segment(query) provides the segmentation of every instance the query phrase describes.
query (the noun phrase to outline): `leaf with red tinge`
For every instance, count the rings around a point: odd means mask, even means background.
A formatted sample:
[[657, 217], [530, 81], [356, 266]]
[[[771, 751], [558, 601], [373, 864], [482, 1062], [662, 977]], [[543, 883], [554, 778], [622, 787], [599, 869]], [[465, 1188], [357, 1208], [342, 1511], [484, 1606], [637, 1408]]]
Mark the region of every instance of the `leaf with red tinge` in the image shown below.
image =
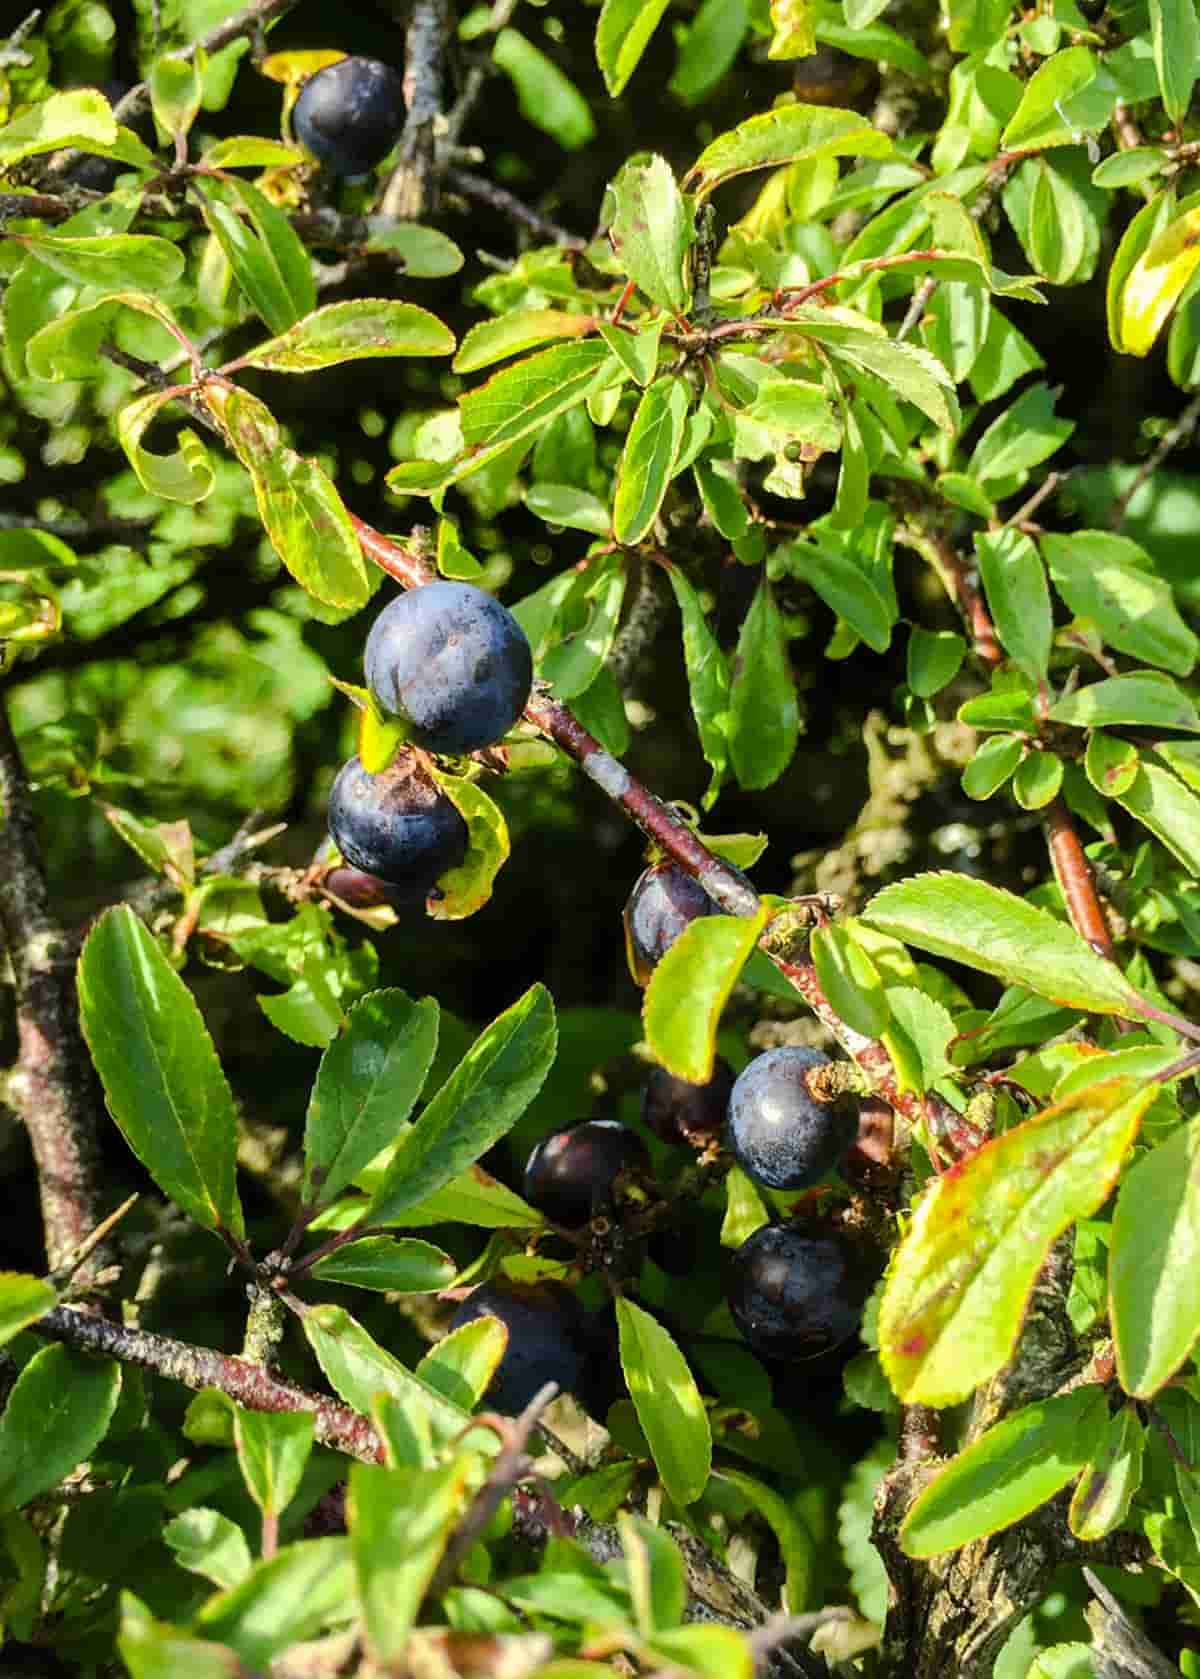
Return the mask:
[[1011, 1355], [1033, 1285], [1052, 1242], [1077, 1219], [1089, 1217], [1106, 1198], [1157, 1088], [1127, 1078], [1093, 1084], [993, 1140], [931, 1183], [894, 1258], [879, 1313], [880, 1358], [894, 1390], [905, 1403], [954, 1404], [999, 1370]]

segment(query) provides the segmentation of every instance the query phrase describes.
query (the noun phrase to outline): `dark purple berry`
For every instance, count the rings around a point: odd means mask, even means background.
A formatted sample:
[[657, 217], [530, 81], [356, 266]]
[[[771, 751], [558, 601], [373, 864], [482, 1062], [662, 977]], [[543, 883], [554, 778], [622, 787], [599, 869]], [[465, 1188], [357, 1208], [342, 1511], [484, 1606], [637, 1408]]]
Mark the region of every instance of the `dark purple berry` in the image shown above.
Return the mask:
[[832, 1102], [819, 1101], [810, 1088], [808, 1077], [816, 1068], [828, 1065], [830, 1058], [813, 1049], [785, 1047], [768, 1051], [754, 1059], [735, 1081], [729, 1102], [727, 1140], [736, 1161], [756, 1182], [772, 1189], [796, 1190], [812, 1186], [827, 1174], [853, 1142], [857, 1126], [854, 1104], [844, 1099]]
[[652, 1070], [643, 1088], [641, 1108], [641, 1120], [664, 1141], [703, 1147], [719, 1134], [725, 1122], [730, 1095], [735, 1081], [733, 1070], [723, 1058], [717, 1058], [711, 1080], [701, 1084], [690, 1083], [657, 1066]]
[[460, 1304], [450, 1322], [451, 1330], [489, 1314], [500, 1320], [508, 1328], [508, 1343], [487, 1395], [492, 1406], [509, 1416], [521, 1412], [545, 1383], [553, 1381], [565, 1392], [576, 1392], [587, 1375], [588, 1336], [586, 1319], [574, 1296], [564, 1286], [549, 1280], [529, 1284], [497, 1278], [473, 1290]]
[[527, 704], [532, 682], [532, 657], [528, 639], [512, 614], [489, 594], [468, 584], [436, 581], [397, 597], [378, 615], [368, 637], [364, 659], [367, 682], [382, 711], [408, 720], [415, 743], [436, 753], [461, 754], [494, 744], [513, 726]]
[[304, 82], [292, 112], [293, 131], [310, 153], [335, 174], [350, 177], [367, 173], [387, 155], [400, 136], [405, 116], [402, 78], [393, 68], [370, 58], [348, 57], [317, 71]]
[[556, 1223], [568, 1227], [581, 1226], [611, 1205], [613, 1187], [619, 1173], [648, 1165], [646, 1148], [636, 1134], [616, 1120], [587, 1120], [555, 1132], [537, 1145], [529, 1157], [524, 1173], [523, 1192], [527, 1201]]
[[627, 956], [632, 977], [639, 986], [646, 986], [657, 963], [689, 924], [699, 917], [720, 913], [719, 908], [695, 879], [674, 863], [664, 862], [647, 868], [635, 884], [623, 912]]
[[320, 882], [325, 891], [352, 909], [365, 910], [386, 906], [395, 908], [406, 902], [405, 894], [378, 877], [355, 867], [344, 865], [332, 868]]
[[468, 827], [452, 802], [442, 793], [412, 753], [402, 752], [379, 774], [367, 773], [358, 757], [350, 759], [338, 773], [330, 793], [328, 819], [330, 834], [347, 863], [398, 888], [408, 902], [422, 902], [440, 877], [463, 862], [468, 846]]
[[835, 1348], [857, 1331], [871, 1278], [856, 1248], [839, 1232], [807, 1233], [794, 1226], [766, 1226], [753, 1233], [733, 1254], [728, 1301], [738, 1329], [752, 1349], [762, 1357], [793, 1360], [814, 1358]]

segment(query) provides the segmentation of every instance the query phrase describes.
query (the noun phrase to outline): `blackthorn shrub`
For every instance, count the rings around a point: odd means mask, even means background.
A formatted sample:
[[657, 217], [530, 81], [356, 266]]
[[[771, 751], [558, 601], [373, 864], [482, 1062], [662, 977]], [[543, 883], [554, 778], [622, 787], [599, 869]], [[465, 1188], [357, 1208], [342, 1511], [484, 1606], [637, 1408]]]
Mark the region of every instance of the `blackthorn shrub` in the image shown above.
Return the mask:
[[364, 657], [367, 683], [383, 711], [407, 719], [416, 743], [433, 752], [452, 754], [469, 752], [495, 743], [511, 728], [527, 704], [532, 682], [532, 653], [522, 628], [504, 606], [483, 591], [468, 584], [438, 581], [400, 595], [381, 611], [369, 634]]
[[693, 1084], [670, 1073], [663, 1067], [654, 1067], [643, 1087], [641, 1103], [641, 1120], [664, 1141], [703, 1147], [720, 1133], [725, 1123], [729, 1100], [735, 1081], [733, 1070], [723, 1058], [717, 1057], [712, 1077], [705, 1083]]
[[781, 1047], [757, 1056], [738, 1077], [729, 1100], [727, 1140], [737, 1162], [756, 1182], [773, 1189], [799, 1190], [815, 1184], [833, 1167], [852, 1142], [856, 1131], [854, 1104], [843, 1099], [833, 1102], [818, 1100], [809, 1088], [808, 1075], [817, 1067], [828, 1065], [830, 1059], [817, 1051], [798, 1047]]
[[318, 161], [337, 175], [354, 177], [369, 172], [387, 155], [401, 134], [405, 113], [402, 78], [390, 66], [366, 57], [347, 57], [314, 73], [303, 85], [292, 113], [293, 132]]
[[608, 1120], [586, 1120], [558, 1131], [543, 1139], [530, 1154], [525, 1170], [523, 1188], [525, 1198], [551, 1220], [566, 1227], [581, 1226], [611, 1204], [612, 1189], [620, 1172], [648, 1165], [648, 1154], [639, 1136], [621, 1123]]
[[492, 1406], [507, 1414], [519, 1414], [545, 1383], [554, 1381], [563, 1392], [576, 1392], [586, 1382], [589, 1341], [586, 1317], [574, 1296], [566, 1287], [549, 1280], [529, 1284], [497, 1278], [474, 1289], [459, 1305], [449, 1324], [452, 1330], [486, 1315], [497, 1317], [508, 1329], [508, 1343], [487, 1395]]
[[463, 862], [469, 844], [467, 825], [451, 801], [439, 789], [411, 751], [405, 751], [377, 775], [367, 772], [358, 757], [350, 759], [337, 775], [330, 793], [328, 816], [330, 834], [344, 857], [353, 867], [401, 889], [406, 902], [421, 903], [442, 875]]
[[857, 1248], [842, 1232], [822, 1227], [811, 1232], [796, 1226], [778, 1225], [757, 1229], [732, 1256], [728, 1300], [738, 1330], [759, 1356], [785, 1360], [813, 1359], [837, 1347], [857, 1330], [869, 1288], [870, 1272]]

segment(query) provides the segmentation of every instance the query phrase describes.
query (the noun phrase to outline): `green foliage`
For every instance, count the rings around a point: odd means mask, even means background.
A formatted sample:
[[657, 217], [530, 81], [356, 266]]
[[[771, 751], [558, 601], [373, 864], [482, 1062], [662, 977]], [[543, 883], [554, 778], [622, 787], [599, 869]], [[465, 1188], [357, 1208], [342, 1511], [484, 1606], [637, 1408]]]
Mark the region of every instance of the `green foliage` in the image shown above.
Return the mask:
[[[871, 0], [631, 0], [462, 9], [455, 42], [412, 43], [454, 74], [404, 64], [410, 119], [388, 165], [359, 180], [327, 179], [292, 141], [290, 110], [305, 77], [346, 53], [385, 50], [301, 0], [253, 26], [220, 0], [59, 1], [0, 44], [0, 674], [36, 811], [56, 927], [12, 899], [28, 835], [18, 802], [0, 814], [0, 912], [19, 1011], [0, 1021], [4, 1103], [29, 1121], [48, 1218], [55, 1166], [36, 1128], [73, 1026], [37, 1002], [73, 966], [83, 1039], [118, 1137], [103, 1138], [103, 1211], [138, 1189], [103, 1249], [43, 1256], [23, 1189], [0, 1291], [0, 1632], [85, 1673], [123, 1664], [138, 1679], [261, 1672], [312, 1640], [324, 1665], [575, 1678], [615, 1669], [751, 1679], [756, 1651], [727, 1605], [693, 1614], [705, 1551], [774, 1610], [856, 1602], [808, 1660], [889, 1679], [888, 1569], [905, 1605], [944, 1597], [939, 1556], [1029, 1521], [1066, 1533], [995, 1668], [1006, 1679], [1091, 1672], [1078, 1558], [1111, 1538], [1139, 1552], [1181, 1671], [1199, 1670], [1200, 1273], [1194, 1003], [1200, 948], [1200, 728], [1192, 445], [1200, 380], [1198, 18], [1194, 0], [1041, 8]], [[425, 766], [467, 825], [467, 854], [418, 908], [367, 890], [320, 836], [329, 777], [350, 750], [380, 771], [404, 740], [358, 685], [364, 618], [382, 570], [413, 587], [433, 569], [505, 597], [530, 641], [537, 680], [528, 714], [492, 748]], [[731, 1164], [717, 1119], [695, 1148], [652, 1132], [639, 1107], [649, 1061], [690, 1084], [820, 1030], [861, 1130], [836, 1170], [804, 1197], [775, 1194]], [[739, 1335], [726, 1302], [738, 1248], [765, 1223], [851, 1231], [877, 1289], [841, 1369], [766, 1366]], [[637, 863], [600, 791], [711, 884], [694, 846], [754, 869], [789, 895], [692, 920], [654, 969], [641, 1012], [604, 962]], [[490, 1411], [524, 1345], [491, 1317], [444, 1332], [455, 1302], [486, 1281], [573, 1294], [589, 1376], [530, 1438]], [[577, 1231], [558, 1228], [518, 1192], [530, 1147], [589, 1112], [634, 1127], [648, 1151]], [[120, 1332], [237, 1347], [241, 1294], [228, 1263], [258, 1290], [242, 1363], [151, 1366], [207, 1387], [182, 1424], [167, 1381], [142, 1382]], [[1053, 1292], [1066, 1350], [1047, 1373], [1029, 1312]], [[914, 1406], [939, 1408], [936, 1474], [913, 1463]], [[53, 1344], [109, 1289], [92, 1356]], [[724, 799], [733, 836], [705, 839], [690, 803]], [[134, 69], [146, 87], [114, 108], [99, 89]], [[344, 1516], [320, 1528], [350, 1452]], [[567, 1514], [543, 1508], [526, 1453]], [[287, 51], [259, 50], [285, 9]]]

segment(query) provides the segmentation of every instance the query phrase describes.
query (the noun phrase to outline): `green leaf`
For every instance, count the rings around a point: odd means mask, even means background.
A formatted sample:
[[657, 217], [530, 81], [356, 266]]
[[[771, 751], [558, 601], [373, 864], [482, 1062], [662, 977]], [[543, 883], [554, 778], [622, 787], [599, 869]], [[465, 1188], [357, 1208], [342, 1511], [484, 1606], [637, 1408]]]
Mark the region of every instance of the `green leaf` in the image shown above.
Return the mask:
[[248, 1493], [265, 1517], [278, 1517], [295, 1498], [312, 1451], [315, 1419], [312, 1411], [288, 1411], [272, 1412], [249, 1410], [239, 1405], [234, 1408], [234, 1439], [240, 1467]]
[[900, 400], [914, 404], [938, 428], [953, 435], [959, 428], [960, 416], [952, 378], [940, 360], [926, 350], [908, 343], [895, 341], [885, 334], [829, 318], [831, 311], [805, 306], [797, 311], [789, 323], [808, 337], [825, 344], [831, 356], [850, 367], [877, 376]]
[[1115, 725], [1146, 725], [1200, 733], [1200, 718], [1190, 698], [1172, 682], [1147, 673], [1140, 676], [1135, 675], [1110, 678], [1076, 690], [1057, 701], [1047, 714], [1049, 720], [1082, 728]]
[[[440, 1446], [458, 1439], [471, 1425], [471, 1415], [404, 1367], [395, 1357], [377, 1344], [364, 1328], [339, 1306], [322, 1305], [309, 1308], [300, 1319], [304, 1334], [328, 1382], [341, 1399], [365, 1416], [370, 1414], [375, 1397], [382, 1392], [391, 1396], [404, 1408], [412, 1407], [428, 1420], [435, 1443]], [[472, 1449], [493, 1456], [500, 1444], [488, 1430], [478, 1430], [471, 1434]]]
[[1022, 741], [1014, 735], [999, 734], [983, 741], [962, 774], [962, 788], [968, 797], [977, 800], [989, 799], [1004, 785], [1020, 763], [1024, 749]]
[[953, 1071], [948, 1056], [949, 1046], [957, 1031], [953, 1018], [945, 1005], [913, 986], [895, 985], [887, 988], [886, 997], [892, 1017], [888, 1037], [898, 1030], [903, 1033], [916, 1058], [922, 1091], [927, 1091], [941, 1078]]
[[820, 157], [852, 156], [862, 158], [888, 157], [892, 150], [892, 141], [854, 111], [795, 103], [750, 118], [711, 142], [697, 159], [684, 184], [691, 183], [698, 197], [705, 197], [724, 181], [742, 172]]
[[245, 1535], [235, 1523], [217, 1510], [201, 1506], [184, 1511], [166, 1524], [162, 1531], [162, 1539], [171, 1549], [180, 1566], [207, 1579], [222, 1589], [236, 1585], [251, 1572], [252, 1561]]
[[121, 1620], [116, 1645], [133, 1679], [241, 1679], [244, 1670], [235, 1652], [225, 1645], [192, 1635], [175, 1626], [156, 1620], [148, 1609], [129, 1591], [123, 1591], [120, 1598]]
[[496, 319], [482, 322], [474, 326], [465, 334], [452, 365], [453, 371], [461, 373], [473, 372], [556, 338], [578, 339], [596, 331], [596, 322], [594, 316], [569, 314], [559, 309], [512, 309]]
[[1123, 1178], [1113, 1219], [1109, 1266], [1109, 1302], [1119, 1377], [1124, 1391], [1138, 1398], [1150, 1398], [1178, 1371], [1200, 1336], [1200, 1120], [1191, 1119], [1140, 1160]]
[[535, 430], [541, 431], [555, 416], [584, 400], [589, 391], [608, 378], [610, 351], [599, 337], [552, 347], [495, 374], [484, 385], [463, 395], [460, 403], [463, 439], [468, 446], [509, 444]]
[[393, 1221], [398, 1212], [421, 1201], [467, 1169], [515, 1123], [541, 1087], [555, 1056], [556, 1032], [553, 1002], [543, 986], [535, 983], [515, 1004], [485, 1029], [400, 1143], [366, 1213], [367, 1223]]
[[513, 84], [522, 116], [568, 151], [578, 149], [594, 137], [595, 125], [589, 105], [575, 85], [553, 61], [517, 30], [506, 25], [497, 35], [492, 55], [494, 63], [509, 76]]
[[669, 85], [671, 92], [686, 104], [696, 104], [703, 100], [733, 65], [749, 27], [749, 0], [704, 0], [687, 28], [680, 50], [676, 68]]
[[889, 647], [895, 612], [866, 571], [848, 554], [827, 543], [798, 539], [775, 550], [771, 564], [786, 570], [788, 574], [808, 584], [853, 630], [875, 652], [884, 652]]
[[674, 1628], [682, 1621], [687, 1602], [687, 1590], [683, 1557], [676, 1542], [661, 1527], [623, 1509], [617, 1516], [617, 1525], [625, 1558], [625, 1564], [636, 1624], [641, 1637], [649, 1639], [657, 1632]]
[[364, 605], [372, 587], [353, 526], [334, 485], [318, 463], [283, 445], [278, 425], [265, 405], [238, 387], [210, 382], [204, 389], [205, 399], [220, 421], [234, 451], [251, 476], [259, 515], [277, 555], [304, 589], [326, 604], [349, 611]]
[[481, 1401], [489, 1387], [507, 1347], [509, 1330], [501, 1320], [488, 1313], [450, 1331], [423, 1356], [415, 1371], [418, 1378], [465, 1410], [470, 1412]]
[[1125, 1405], [1116, 1415], [1108, 1419], [1104, 1436], [1092, 1455], [1080, 1479], [1070, 1505], [1068, 1524], [1075, 1537], [1085, 1542], [1094, 1542], [1103, 1538], [1124, 1521], [1141, 1482], [1145, 1437], [1145, 1429], [1133, 1405]]
[[421, 1240], [373, 1236], [350, 1243], [330, 1254], [313, 1266], [310, 1274], [321, 1280], [380, 1292], [413, 1293], [432, 1293], [448, 1287], [456, 1274], [458, 1267], [443, 1251]]
[[650, 385], [642, 395], [632, 421], [617, 472], [614, 501], [613, 530], [617, 542], [631, 546], [641, 541], [658, 515], [683, 439], [684, 424], [691, 399], [690, 386], [679, 376], [663, 376]]
[[59, 1295], [50, 1283], [35, 1276], [5, 1270], [0, 1272], [0, 1347], [6, 1344], [25, 1327], [54, 1308], [58, 1304]]
[[712, 1441], [707, 1413], [689, 1367], [671, 1336], [653, 1316], [625, 1297], [617, 1297], [616, 1306], [622, 1367], [639, 1422], [651, 1449], [664, 1488], [677, 1505], [686, 1506], [702, 1496], [711, 1468]]
[[1200, 642], [1180, 616], [1169, 583], [1157, 576], [1148, 553], [1131, 539], [1108, 531], [1086, 530], [1063, 536], [1047, 532], [1042, 538], [1042, 548], [1056, 588], [1077, 617], [1093, 619], [1108, 645], [1134, 658], [1184, 677], [1190, 674], [1200, 651]]
[[[436, 1192], [402, 1211], [397, 1220], [406, 1227], [414, 1228], [443, 1223], [464, 1223], [475, 1227], [499, 1229], [538, 1228], [545, 1224], [544, 1217], [513, 1192], [478, 1166], [473, 1166]], [[376, 1167], [359, 1174], [357, 1181], [369, 1194], [382, 1181], [384, 1168]]]
[[[657, 1633], [647, 1647], [653, 1656], [665, 1662], [668, 1670], [702, 1679], [753, 1679], [755, 1668], [750, 1648], [743, 1632], [731, 1626], [688, 1624]], [[542, 1670], [541, 1679], [592, 1679], [581, 1668], [578, 1676], [559, 1671], [557, 1663], [550, 1668]]]
[[1139, 767], [1139, 750], [1134, 744], [1096, 730], [1089, 735], [1085, 761], [1086, 775], [1093, 787], [1104, 797], [1116, 797], [1126, 792], [1136, 778]]
[[1168, 771], [1152, 763], [1142, 762], [1126, 791], [1114, 795], [1117, 802], [1140, 822], [1173, 853], [1189, 874], [1196, 875], [1200, 866], [1200, 798]]
[[675, 316], [684, 314], [690, 306], [691, 292], [686, 273], [686, 258], [694, 236], [689, 210], [666, 160], [656, 155], [647, 162], [632, 161], [617, 175], [612, 188], [616, 203], [611, 229], [617, 256], [631, 279], [651, 302]]
[[19, 236], [19, 242], [43, 263], [76, 285], [102, 288], [105, 292], [136, 291], [161, 291], [174, 284], [184, 272], [184, 254], [174, 243], [162, 238], [139, 235], [80, 236], [41, 234]]
[[1110, 1079], [1094, 1084], [993, 1139], [930, 1184], [894, 1257], [879, 1313], [880, 1354], [890, 1382], [903, 1402], [948, 1405], [963, 1399], [1010, 1358], [1036, 1278], [1052, 1243], [1076, 1220], [1090, 1216], [1105, 1200], [1156, 1090], [1131, 1079]]
[[749, 513], [735, 477], [709, 460], [697, 460], [693, 467], [693, 474], [707, 514], [720, 535], [732, 542], [745, 536], [749, 528]]
[[814, 930], [810, 939], [810, 953], [823, 991], [834, 1010], [853, 1030], [871, 1038], [879, 1037], [887, 1024], [890, 1010], [879, 974], [867, 953], [855, 941], [850, 931], [840, 924], [831, 922]]
[[1097, 77], [1097, 62], [1087, 47], [1078, 46], [1061, 50], [1042, 63], [1027, 83], [1016, 111], [1001, 136], [1001, 147], [1005, 150], [1030, 150], [1078, 142], [1078, 131], [1069, 121], [1063, 107]]
[[694, 1084], [706, 1083], [713, 1075], [716, 1033], [725, 1004], [769, 917], [765, 905], [755, 917], [707, 916], [692, 920], [655, 967], [645, 994], [643, 1015], [647, 1040], [655, 1058], [673, 1074]]
[[800, 732], [800, 715], [788, 650], [786, 628], [770, 583], [765, 576], [760, 581], [740, 631], [730, 690], [727, 734], [731, 761], [740, 784], [747, 789], [763, 788], [777, 780], [790, 763]]
[[960, 874], [926, 873], [885, 888], [869, 904], [861, 917], [866, 923], [929, 952], [991, 974], [1011, 985], [1022, 985], [1062, 1005], [1093, 1012], [1138, 1017], [1141, 1000], [1114, 964], [1101, 959], [1073, 930], [1044, 911], [989, 883]]
[[1013, 795], [1017, 803], [1025, 810], [1042, 810], [1057, 797], [1063, 784], [1064, 767], [1062, 759], [1053, 753], [1042, 751], [1029, 751], [1019, 765], [1013, 777]]
[[[768, 379], [761, 383], [753, 400], [735, 422], [735, 439], [744, 423], [782, 433], [782, 439], [810, 444], [819, 449], [832, 450], [838, 448], [842, 439], [841, 422], [833, 412], [829, 396], [817, 386], [795, 379]], [[736, 450], [740, 454], [749, 453], [748, 447]]]
[[450, 354], [455, 348], [454, 334], [435, 316], [414, 304], [378, 299], [359, 298], [323, 307], [297, 321], [287, 331], [250, 352], [243, 360], [249, 365], [277, 372], [303, 373], [363, 358], [402, 356], [433, 356]]
[[1148, 0], [1154, 61], [1164, 107], [1172, 122], [1178, 123], [1187, 115], [1200, 63], [1200, 23], [1197, 19], [1195, 0]]
[[114, 145], [118, 138], [118, 128], [108, 101], [98, 88], [81, 88], [69, 92], [52, 94], [0, 128], [0, 169], [6, 171], [24, 158], [67, 147], [93, 151]]
[[163, 132], [169, 136], [181, 138], [188, 133], [200, 109], [203, 89], [202, 74], [207, 62], [206, 56], [201, 48], [197, 59], [186, 59], [179, 55], [169, 54], [158, 57], [152, 65], [147, 79], [154, 118]]
[[403, 1467], [388, 1469], [357, 1463], [351, 1464], [349, 1484], [350, 1530], [358, 1597], [367, 1644], [374, 1659], [385, 1668], [403, 1664], [413, 1626], [427, 1590], [468, 1497], [472, 1460], [462, 1455], [439, 1468], [426, 1470]]
[[900, 1546], [907, 1556], [928, 1558], [1007, 1528], [1041, 1506], [1079, 1474], [1101, 1441], [1108, 1417], [1103, 1388], [1090, 1384], [1019, 1409], [988, 1430], [948, 1464], [915, 1500], [900, 1530]]
[[342, 1623], [352, 1588], [348, 1539], [339, 1536], [304, 1540], [283, 1548], [272, 1557], [258, 1563], [244, 1581], [207, 1601], [194, 1622], [197, 1630], [218, 1643], [228, 1644], [248, 1667], [259, 1670], [267, 1668], [274, 1657], [293, 1644], [310, 1641], [328, 1625]]
[[768, 1524], [776, 1539], [785, 1573], [783, 1593], [785, 1611], [797, 1614], [806, 1602], [818, 1571], [819, 1563], [812, 1537], [788, 1501], [761, 1480], [740, 1471], [722, 1467], [717, 1473], [719, 1480], [732, 1486]]
[[666, 8], [667, 0], [604, 0], [596, 29], [596, 56], [609, 96], [615, 99], [623, 92]]
[[563, 601], [559, 619], [565, 633], [538, 662], [538, 673], [555, 688], [556, 697], [567, 701], [589, 690], [608, 656], [617, 631], [627, 580], [627, 568], [624, 556], [612, 553], [592, 558], [577, 575]]
[[123, 406], [116, 417], [117, 435], [142, 486], [150, 493], [168, 500], [192, 505], [207, 498], [215, 480], [215, 472], [208, 451], [198, 435], [189, 429], [182, 429], [177, 436], [177, 451], [169, 456], [154, 455], [140, 446], [142, 435], [170, 397], [164, 393], [152, 392]]
[[605, 504], [595, 495], [570, 485], [537, 483], [527, 489], [524, 496], [525, 504], [534, 515], [548, 524], [581, 530], [597, 536], [606, 537], [611, 530], [611, 515]]
[[912, 692], [922, 698], [931, 698], [948, 685], [958, 673], [965, 656], [966, 644], [962, 636], [952, 631], [930, 631], [916, 625], [911, 633], [907, 650], [907, 683]]
[[437, 1044], [439, 1007], [432, 997], [415, 1002], [402, 991], [391, 989], [369, 993], [350, 1010], [344, 1030], [323, 1055], [308, 1108], [305, 1133], [305, 1198], [311, 1204], [329, 1203], [397, 1136], [412, 1110], [433, 1060]]
[[93, 1359], [59, 1344], [40, 1349], [24, 1366], [11, 1389], [0, 1422], [0, 1512], [17, 1510], [52, 1488], [92, 1454], [108, 1430], [121, 1390], [121, 1370], [114, 1362]]
[[728, 766], [727, 723], [730, 679], [726, 660], [709, 626], [699, 598], [691, 582], [675, 563], [665, 563], [665, 569], [681, 613], [684, 657], [691, 705], [705, 759], [714, 773], [705, 802], [707, 807], [715, 798]]
[[1055, 415], [1054, 408], [1058, 393], [1042, 381], [1030, 387], [984, 431], [975, 447], [967, 467], [969, 476], [983, 481], [1004, 480], [1023, 473], [1054, 454], [1075, 430], [1075, 422]]
[[433, 772], [437, 784], [458, 810], [468, 828], [468, 850], [463, 862], [440, 877], [437, 883], [439, 896], [431, 896], [426, 905], [426, 915], [435, 920], [458, 920], [471, 916], [491, 898], [494, 879], [510, 855], [510, 843], [507, 825], [502, 812], [481, 786], [466, 777], [453, 776], [435, 766]]
[[233, 135], [214, 142], [202, 155], [200, 162], [205, 169], [223, 169], [245, 167], [260, 169], [275, 168], [286, 168], [305, 161], [305, 153], [298, 147], [289, 145], [281, 141], [253, 135]]
[[166, 1195], [201, 1225], [241, 1237], [244, 1227], [236, 1186], [237, 1124], [232, 1094], [196, 1002], [139, 917], [125, 905], [106, 911], [93, 926], [78, 963], [81, 1026], [103, 1086], [109, 1110], [129, 1146]]

